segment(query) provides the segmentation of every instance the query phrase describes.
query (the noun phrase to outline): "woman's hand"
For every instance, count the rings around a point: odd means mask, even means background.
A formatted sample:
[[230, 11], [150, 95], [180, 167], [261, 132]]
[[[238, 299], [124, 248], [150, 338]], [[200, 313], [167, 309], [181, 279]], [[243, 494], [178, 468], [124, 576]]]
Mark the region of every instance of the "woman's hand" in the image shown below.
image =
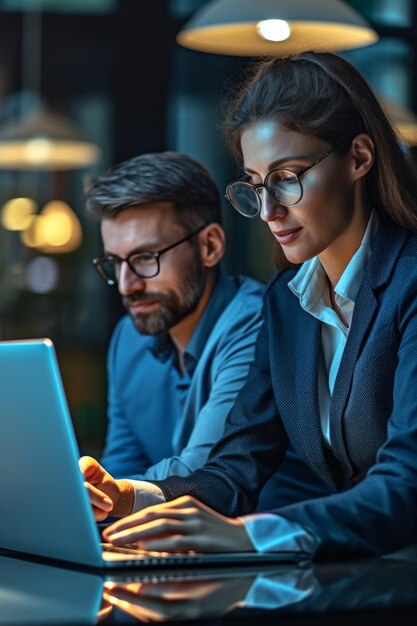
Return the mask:
[[104, 530], [103, 535], [104, 540], [115, 545], [134, 544], [143, 549], [154, 551], [179, 552], [220, 552], [255, 551], [241, 520], [226, 517], [214, 511], [191, 496], [183, 496], [172, 501], [146, 508], [115, 523]]

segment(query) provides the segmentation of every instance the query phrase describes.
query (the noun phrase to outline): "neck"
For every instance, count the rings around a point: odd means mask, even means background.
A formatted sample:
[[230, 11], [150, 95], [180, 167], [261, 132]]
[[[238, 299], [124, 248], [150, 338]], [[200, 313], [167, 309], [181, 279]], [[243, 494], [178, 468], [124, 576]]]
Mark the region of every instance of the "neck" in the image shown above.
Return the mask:
[[371, 212], [371, 208], [368, 203], [361, 202], [357, 210], [353, 211], [351, 222], [345, 230], [343, 234], [339, 237], [325, 250], [319, 254], [320, 261], [327, 275], [331, 285], [335, 287], [343, 273], [353, 256], [359, 248], [368, 224]]
[[175, 326], [169, 330], [169, 334], [177, 352], [179, 366], [182, 373], [185, 373], [183, 358], [185, 349], [201, 317], [205, 310], [216, 283], [217, 275], [217, 271], [208, 270], [207, 277], [203, 292], [195, 309]]

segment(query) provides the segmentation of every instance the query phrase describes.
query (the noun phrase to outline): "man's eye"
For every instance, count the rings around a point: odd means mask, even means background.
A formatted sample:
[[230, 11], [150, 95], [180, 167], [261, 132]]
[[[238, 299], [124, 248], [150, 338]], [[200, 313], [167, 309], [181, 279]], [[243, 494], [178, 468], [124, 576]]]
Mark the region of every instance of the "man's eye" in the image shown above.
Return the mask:
[[140, 264], [142, 265], [147, 264], [151, 264], [155, 262], [155, 255], [151, 253], [143, 253], [136, 255], [131, 258], [131, 262], [135, 264]]

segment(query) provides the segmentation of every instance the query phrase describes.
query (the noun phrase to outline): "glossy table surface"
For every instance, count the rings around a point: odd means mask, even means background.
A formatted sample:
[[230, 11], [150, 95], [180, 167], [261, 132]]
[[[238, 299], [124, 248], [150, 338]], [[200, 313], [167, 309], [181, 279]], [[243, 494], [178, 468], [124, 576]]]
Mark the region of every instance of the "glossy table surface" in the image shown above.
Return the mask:
[[22, 560], [2, 555], [0, 559], [0, 625], [93, 624], [131, 624], [139, 622], [169, 622], [193, 624], [302, 624], [326, 623], [340, 625], [357, 621], [357, 625], [368, 624], [417, 624], [417, 560], [409, 555], [341, 563], [290, 565], [270, 565], [266, 568], [232, 567], [227, 566], [184, 570], [136, 570], [112, 572], [91, 572], [39, 563], [34, 560]]

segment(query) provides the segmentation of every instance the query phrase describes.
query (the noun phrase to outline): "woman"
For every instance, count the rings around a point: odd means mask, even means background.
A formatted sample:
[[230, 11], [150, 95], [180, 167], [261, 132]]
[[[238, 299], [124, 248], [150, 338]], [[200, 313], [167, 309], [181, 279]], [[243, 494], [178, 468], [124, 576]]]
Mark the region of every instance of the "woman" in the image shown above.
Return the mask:
[[[224, 436], [214, 449], [205, 467], [186, 478], [172, 477], [157, 484], [167, 501], [123, 519], [107, 529], [104, 538], [117, 544], [135, 541], [148, 549], [215, 551], [298, 549], [319, 556], [347, 553], [382, 554], [417, 541], [417, 236], [417, 176], [372, 92], [354, 68], [333, 54], [306, 53], [297, 57], [263, 62], [234, 105], [226, 125], [231, 143], [244, 171], [243, 179], [228, 186], [227, 195], [234, 207], [249, 218], [259, 215], [268, 225], [288, 261], [301, 267], [281, 271], [269, 286], [255, 360], [245, 386], [229, 416]], [[279, 465], [289, 445], [331, 488], [328, 496], [310, 499], [261, 515], [252, 515], [260, 488]]]

